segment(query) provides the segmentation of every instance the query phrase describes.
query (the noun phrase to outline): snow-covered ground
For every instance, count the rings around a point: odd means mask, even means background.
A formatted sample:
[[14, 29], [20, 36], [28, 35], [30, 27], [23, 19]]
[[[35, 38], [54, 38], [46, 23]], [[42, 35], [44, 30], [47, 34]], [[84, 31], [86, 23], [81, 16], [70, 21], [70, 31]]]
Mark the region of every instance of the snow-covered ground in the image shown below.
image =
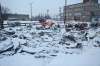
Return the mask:
[[36, 26], [32, 25], [29, 26], [26, 26], [10, 27], [3, 29], [5, 30], [0, 31], [0, 66], [100, 66], [100, 31], [100, 27], [96, 28], [97, 29], [91, 28], [90, 28], [84, 31], [80, 31], [72, 30], [66, 33], [64, 28], [54, 28], [43, 30], [45, 29], [39, 30], [41, 29], [36, 29]]

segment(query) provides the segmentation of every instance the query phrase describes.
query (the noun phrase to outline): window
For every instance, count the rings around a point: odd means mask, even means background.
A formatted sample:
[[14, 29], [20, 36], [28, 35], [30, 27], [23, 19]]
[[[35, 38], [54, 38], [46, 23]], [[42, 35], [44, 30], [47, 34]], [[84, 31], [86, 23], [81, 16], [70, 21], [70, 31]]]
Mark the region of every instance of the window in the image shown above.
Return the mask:
[[98, 18], [95, 18], [94, 21], [98, 21]]
[[83, 0], [83, 3], [89, 2], [89, 0]]
[[77, 16], [81, 16], [83, 14], [79, 13], [76, 13], [73, 15]]
[[70, 16], [72, 16], [72, 13], [67, 14]]

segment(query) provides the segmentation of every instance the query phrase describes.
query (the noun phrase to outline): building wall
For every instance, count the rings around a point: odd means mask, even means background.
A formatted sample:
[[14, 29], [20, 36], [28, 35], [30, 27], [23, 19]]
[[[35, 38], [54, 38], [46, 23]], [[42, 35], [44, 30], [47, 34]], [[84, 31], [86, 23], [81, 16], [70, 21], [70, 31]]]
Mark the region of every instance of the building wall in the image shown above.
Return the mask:
[[[80, 3], [72, 5], [66, 6], [64, 9], [64, 11], [66, 11], [66, 19], [67, 21], [74, 20], [82, 21], [89, 22], [91, 21], [92, 17], [96, 16], [100, 16], [100, 4], [92, 2], [88, 2], [84, 3]], [[89, 0], [89, 1], [90, 1], [91, 0]], [[65, 9], [66, 9], [67, 10], [65, 10]]]

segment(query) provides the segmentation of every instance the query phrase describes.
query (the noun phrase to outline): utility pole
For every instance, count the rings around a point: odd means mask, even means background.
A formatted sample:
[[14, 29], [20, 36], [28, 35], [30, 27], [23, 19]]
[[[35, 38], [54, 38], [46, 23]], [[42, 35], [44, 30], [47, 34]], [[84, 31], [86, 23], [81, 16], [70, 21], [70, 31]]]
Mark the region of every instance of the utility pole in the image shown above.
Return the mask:
[[30, 3], [30, 16], [32, 22], [32, 3]]
[[49, 9], [47, 9], [47, 15], [49, 15]]
[[66, 19], [67, 15], [66, 17], [66, 12], [67, 0], [65, 0], [64, 11], [64, 24], [66, 23]]
[[62, 16], [61, 7], [59, 7], [59, 12], [60, 22], [62, 20]]
[[45, 16], [46, 19], [50, 19], [49, 10], [48, 8], [47, 10], [47, 14]]

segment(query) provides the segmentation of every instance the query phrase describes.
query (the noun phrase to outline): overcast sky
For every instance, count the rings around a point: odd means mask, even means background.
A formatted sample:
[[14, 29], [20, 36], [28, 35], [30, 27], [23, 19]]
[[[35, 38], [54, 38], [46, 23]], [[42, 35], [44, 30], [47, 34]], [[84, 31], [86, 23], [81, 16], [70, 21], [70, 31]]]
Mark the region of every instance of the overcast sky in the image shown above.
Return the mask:
[[[51, 10], [50, 11], [49, 13], [52, 15], [54, 15], [58, 13], [59, 11], [59, 7], [63, 7], [64, 5], [64, 0], [0, 0], [0, 1], [2, 4], [3, 5], [9, 8], [12, 13], [17, 13], [26, 14], [30, 14], [30, 3], [32, 3], [33, 11], [33, 16], [38, 14], [41, 13], [46, 13], [47, 9]], [[66, 0], [68, 1], [67, 4], [73, 4], [82, 2], [82, 0]]]

